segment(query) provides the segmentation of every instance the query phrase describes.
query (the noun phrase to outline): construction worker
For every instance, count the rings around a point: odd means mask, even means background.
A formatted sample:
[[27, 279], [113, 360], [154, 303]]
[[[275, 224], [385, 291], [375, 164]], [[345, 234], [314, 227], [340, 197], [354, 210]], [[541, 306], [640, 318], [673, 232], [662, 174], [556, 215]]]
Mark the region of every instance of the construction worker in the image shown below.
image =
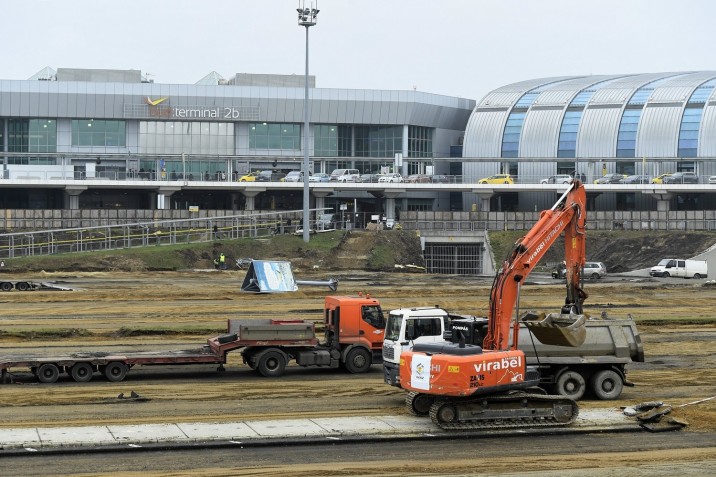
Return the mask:
[[223, 270], [227, 268], [226, 265], [226, 258], [224, 253], [222, 252], [219, 257], [219, 268]]

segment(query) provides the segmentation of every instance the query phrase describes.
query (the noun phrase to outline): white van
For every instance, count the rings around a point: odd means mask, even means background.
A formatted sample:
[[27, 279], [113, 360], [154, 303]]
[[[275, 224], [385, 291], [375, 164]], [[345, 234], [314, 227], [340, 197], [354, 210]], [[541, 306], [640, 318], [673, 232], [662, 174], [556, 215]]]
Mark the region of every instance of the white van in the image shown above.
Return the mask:
[[707, 261], [676, 259], [662, 259], [658, 264], [650, 269], [650, 275], [653, 277], [672, 277], [693, 278], [698, 279], [707, 277]]
[[329, 182], [357, 182], [360, 176], [360, 172], [356, 169], [334, 169], [330, 175]]

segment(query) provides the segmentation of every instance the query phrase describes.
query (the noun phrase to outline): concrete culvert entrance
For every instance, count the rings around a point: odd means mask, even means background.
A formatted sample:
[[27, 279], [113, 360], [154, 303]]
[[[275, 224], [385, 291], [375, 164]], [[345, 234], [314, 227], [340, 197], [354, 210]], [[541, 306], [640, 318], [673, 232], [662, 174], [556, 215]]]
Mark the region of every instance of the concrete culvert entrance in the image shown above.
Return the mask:
[[467, 275], [475, 275], [484, 273], [483, 267], [484, 255], [484, 247], [482, 243], [461, 243], [455, 244], [426, 242], [424, 253], [427, 271], [429, 273], [437, 273]]

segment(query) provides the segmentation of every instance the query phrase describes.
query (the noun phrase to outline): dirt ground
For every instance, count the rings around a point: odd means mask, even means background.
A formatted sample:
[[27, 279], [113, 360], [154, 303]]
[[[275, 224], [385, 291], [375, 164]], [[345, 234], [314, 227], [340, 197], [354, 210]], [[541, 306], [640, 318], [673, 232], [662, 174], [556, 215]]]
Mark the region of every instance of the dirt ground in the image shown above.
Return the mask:
[[[35, 279], [56, 282], [76, 290], [0, 293], [3, 312], [0, 321], [0, 355], [25, 353], [60, 354], [81, 350], [126, 350], [168, 348], [192, 348], [223, 332], [227, 319], [294, 318], [321, 320], [322, 299], [330, 291], [321, 287], [303, 286], [298, 292], [278, 295], [247, 294], [239, 291], [245, 271], [205, 271], [125, 273], [43, 273]], [[122, 383], [111, 383], [97, 376], [90, 383], [75, 383], [66, 377], [52, 385], [40, 384], [28, 372], [15, 372], [16, 383], [0, 385], [0, 427], [50, 426], [242, 420], [404, 414], [403, 392], [383, 384], [381, 367], [375, 365], [369, 374], [353, 375], [337, 370], [290, 367], [285, 376], [274, 379], [262, 378], [241, 363], [239, 354], [230, 357], [226, 372], [218, 372], [212, 367], [136, 367]], [[588, 282], [586, 313], [597, 315], [605, 311], [615, 317], [631, 314], [638, 321], [647, 361], [628, 366], [629, 379], [635, 383], [615, 402], [581, 400], [582, 408], [631, 405], [645, 401], [662, 400], [675, 407], [673, 415], [689, 422], [688, 433], [716, 430], [716, 399], [699, 404], [676, 407], [716, 395], [713, 370], [716, 366], [716, 286], [705, 286], [703, 281], [666, 282], [615, 278], [611, 281]], [[339, 280], [338, 294], [369, 293], [380, 300], [385, 310], [406, 306], [441, 306], [454, 312], [485, 315], [491, 280], [477, 277], [453, 277], [418, 274], [348, 272], [330, 274]], [[521, 293], [521, 310], [554, 311], [564, 300], [564, 287], [548, 277], [533, 277]], [[150, 400], [145, 402], [119, 401], [117, 395], [134, 391]], [[320, 271], [295, 273], [297, 279], [318, 280], [327, 278]]]

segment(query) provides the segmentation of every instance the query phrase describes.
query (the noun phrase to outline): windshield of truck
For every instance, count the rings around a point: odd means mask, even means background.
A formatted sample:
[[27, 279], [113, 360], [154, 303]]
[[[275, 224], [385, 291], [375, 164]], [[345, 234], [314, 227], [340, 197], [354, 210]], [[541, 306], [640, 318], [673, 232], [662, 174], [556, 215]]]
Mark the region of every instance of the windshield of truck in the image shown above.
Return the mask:
[[401, 314], [395, 314], [391, 313], [388, 318], [385, 330], [385, 339], [392, 341], [397, 341], [399, 340], [401, 324], [402, 323], [403, 315]]
[[375, 305], [362, 306], [362, 316], [363, 320], [375, 328], [380, 329], [384, 329], [386, 325], [386, 322], [380, 306]]
[[414, 340], [422, 336], [440, 336], [442, 333], [441, 325], [442, 317], [431, 317], [427, 318], [410, 319], [406, 324], [406, 340]]
[[670, 259], [663, 259], [656, 265], [659, 266], [666, 266], [670, 261]]

